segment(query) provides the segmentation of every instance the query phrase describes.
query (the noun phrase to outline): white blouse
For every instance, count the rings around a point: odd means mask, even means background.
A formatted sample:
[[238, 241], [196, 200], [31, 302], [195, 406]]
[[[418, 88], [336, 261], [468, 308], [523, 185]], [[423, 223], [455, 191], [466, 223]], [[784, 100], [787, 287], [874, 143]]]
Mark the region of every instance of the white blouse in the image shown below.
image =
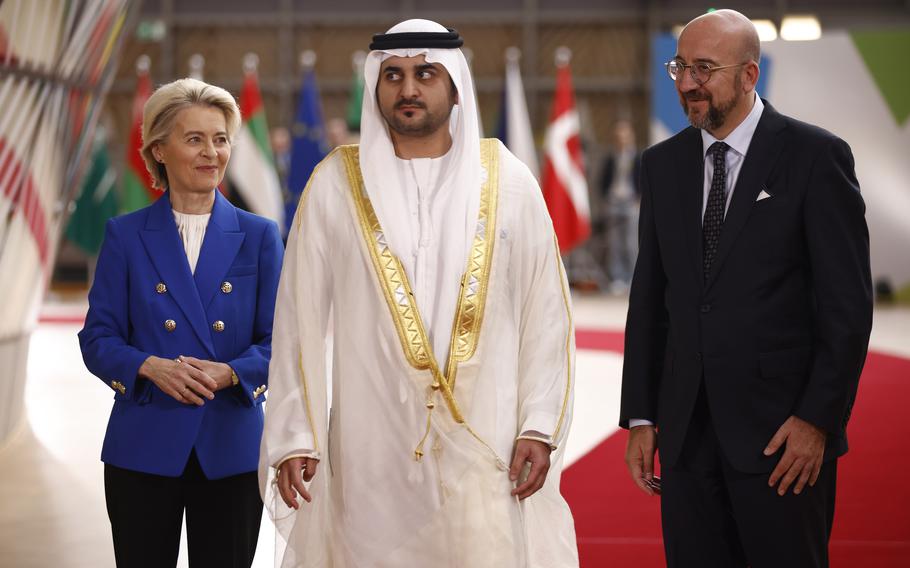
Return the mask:
[[183, 242], [188, 262], [192, 273], [194, 273], [205, 234], [206, 228], [211, 214], [186, 214], [173, 210], [179, 234]]

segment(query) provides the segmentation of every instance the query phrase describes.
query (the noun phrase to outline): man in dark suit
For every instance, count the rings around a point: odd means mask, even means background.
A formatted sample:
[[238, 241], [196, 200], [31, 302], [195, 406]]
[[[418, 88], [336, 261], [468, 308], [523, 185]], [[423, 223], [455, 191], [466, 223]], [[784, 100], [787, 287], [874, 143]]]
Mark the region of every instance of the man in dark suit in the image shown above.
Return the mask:
[[832, 527], [837, 459], [847, 451], [845, 432], [871, 332], [872, 296], [867, 229], [851, 151], [845, 142], [821, 129], [779, 114], [753, 91], [759, 75], [760, 45], [754, 26], [743, 14], [723, 9], [692, 20], [680, 35], [676, 55], [667, 66], [692, 127], [644, 152], [641, 179], [640, 251], [632, 284], [626, 336], [620, 425], [630, 429], [626, 458], [633, 479], [646, 493], [655, 494], [654, 453], [660, 447], [663, 534], [669, 567], [795, 567], [828, 566], [827, 542]]

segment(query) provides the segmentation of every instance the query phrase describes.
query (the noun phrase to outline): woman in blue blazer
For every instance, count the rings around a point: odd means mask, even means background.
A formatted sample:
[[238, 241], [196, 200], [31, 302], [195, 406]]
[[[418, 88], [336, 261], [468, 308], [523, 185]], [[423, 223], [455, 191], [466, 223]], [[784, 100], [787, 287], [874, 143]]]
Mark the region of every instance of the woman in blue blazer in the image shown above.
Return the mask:
[[175, 566], [185, 510], [190, 566], [250, 566], [254, 555], [262, 511], [256, 474], [271, 345], [272, 320], [283, 250], [276, 224], [233, 207], [217, 190], [231, 153], [231, 140], [240, 123], [240, 112], [230, 93], [197, 80], [183, 79], [160, 87], [144, 106], [142, 155], [157, 187], [166, 191], [152, 206], [109, 220], [92, 287], [85, 327], [78, 335], [86, 367], [113, 390], [115, 399], [100, 457], [105, 464], [105, 492], [118, 566]]

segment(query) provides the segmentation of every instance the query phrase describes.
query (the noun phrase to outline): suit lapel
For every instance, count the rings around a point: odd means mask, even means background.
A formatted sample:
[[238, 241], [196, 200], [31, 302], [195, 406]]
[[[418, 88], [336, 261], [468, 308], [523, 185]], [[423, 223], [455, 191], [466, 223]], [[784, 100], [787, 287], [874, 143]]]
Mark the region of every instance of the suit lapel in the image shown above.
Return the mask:
[[211, 357], [215, 359], [215, 352], [205, 315], [177, 228], [172, 211], [168, 193], [164, 194], [151, 208], [145, 227], [140, 233], [140, 237], [155, 268], [167, 287], [167, 293], [172, 296]]
[[783, 146], [777, 139], [778, 134], [785, 124], [782, 117], [765, 101], [765, 107], [752, 139], [734, 189], [729, 208], [725, 217], [716, 255], [705, 288], [710, 287], [716, 279], [717, 275], [737, 238], [745, 225], [755, 201], [780, 154]]
[[693, 275], [699, 288], [702, 284], [702, 258], [703, 254], [702, 235], [702, 219], [704, 161], [700, 131], [694, 128], [689, 128], [685, 131], [687, 137], [683, 144], [684, 150], [677, 155], [679, 161], [677, 166], [682, 174], [680, 178], [680, 185], [677, 193], [680, 199], [680, 208], [683, 218], [688, 248], [692, 255], [691, 262], [693, 269]]
[[206, 309], [215, 294], [220, 288], [221, 283], [232, 264], [245, 238], [245, 233], [240, 232], [236, 210], [216, 189], [216, 197], [211, 216], [200, 252], [194, 277], [202, 307]]

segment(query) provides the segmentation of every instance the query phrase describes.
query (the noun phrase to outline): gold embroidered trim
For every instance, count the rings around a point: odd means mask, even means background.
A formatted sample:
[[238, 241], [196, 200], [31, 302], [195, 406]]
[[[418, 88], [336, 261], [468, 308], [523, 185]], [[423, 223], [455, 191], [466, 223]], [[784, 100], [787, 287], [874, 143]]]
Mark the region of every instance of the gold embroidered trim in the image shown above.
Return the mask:
[[341, 147], [350, 187], [357, 211], [362, 234], [391, 313], [405, 355], [409, 363], [418, 370], [430, 370], [434, 380], [439, 383], [444, 398], [454, 420], [458, 423], [464, 423], [464, 419], [458, 407], [453, 394], [435, 359], [417, 307], [413, 292], [401, 263], [389, 248], [382, 228], [366, 192], [359, 164], [359, 148], [354, 145]]
[[455, 316], [446, 375], [441, 372], [423, 325], [409, 281], [400, 262], [388, 246], [383, 230], [366, 192], [359, 164], [359, 148], [354, 145], [340, 147], [357, 211], [361, 230], [393, 319], [406, 358], [411, 366], [419, 370], [429, 370], [437, 383], [454, 420], [458, 423], [465, 422], [455, 399], [452, 384], [458, 363], [468, 360], [476, 351], [482, 320], [491, 269], [498, 195], [498, 150], [496, 140], [481, 140], [481, 162], [487, 173], [487, 178], [481, 189], [481, 200], [475, 237], [462, 281], [462, 290]]
[[417, 369], [424, 370], [431, 368], [429, 341], [416, 307], [415, 299], [405, 272], [400, 262], [388, 246], [383, 230], [366, 192], [359, 165], [359, 148], [353, 145], [342, 147], [344, 161], [362, 232], [389, 307], [405, 354], [410, 364]]
[[496, 139], [483, 139], [480, 146], [482, 166], [487, 173], [481, 192], [476, 231], [464, 274], [461, 281], [461, 290], [453, 323], [446, 373], [450, 386], [454, 391], [458, 363], [468, 361], [475, 353], [479, 340], [484, 314], [493, 258], [498, 205], [499, 172], [498, 149]]
[[558, 438], [565, 416], [569, 399], [572, 373], [571, 368], [572, 359], [571, 356], [571, 341], [574, 330], [568, 292], [565, 285], [566, 280], [559, 250], [558, 242], [554, 233], [555, 256], [560, 276], [560, 284], [563, 295], [564, 303], [568, 320], [568, 329], [565, 346], [566, 356], [566, 385], [564, 398], [559, 418], [554, 432], [552, 436], [552, 444], [556, 445]]

